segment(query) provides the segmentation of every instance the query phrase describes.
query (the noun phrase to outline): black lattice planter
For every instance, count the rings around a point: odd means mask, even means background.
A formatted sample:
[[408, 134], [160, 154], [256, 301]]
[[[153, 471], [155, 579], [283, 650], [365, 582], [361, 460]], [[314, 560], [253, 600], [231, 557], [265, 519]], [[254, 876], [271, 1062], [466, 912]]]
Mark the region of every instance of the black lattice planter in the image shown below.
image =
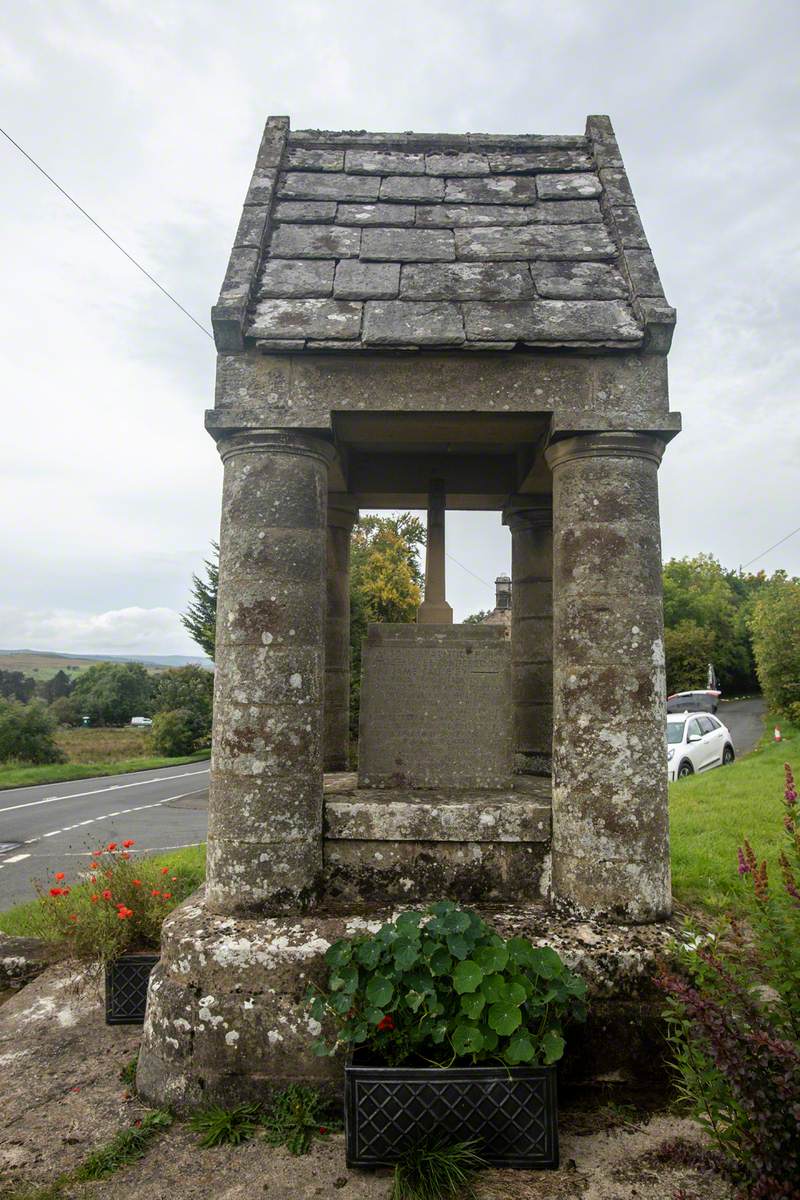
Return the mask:
[[426, 1140], [459, 1141], [474, 1139], [481, 1155], [491, 1166], [526, 1169], [556, 1168], [559, 1164], [555, 1067], [489, 1066], [442, 1068], [381, 1066], [349, 1055], [345, 1067], [345, 1122], [347, 1166], [370, 1167], [394, 1163], [403, 1151]]
[[143, 1024], [144, 1020], [149, 979], [151, 971], [159, 960], [159, 954], [142, 952], [123, 955], [107, 966], [105, 976], [106, 1023], [110, 1025]]

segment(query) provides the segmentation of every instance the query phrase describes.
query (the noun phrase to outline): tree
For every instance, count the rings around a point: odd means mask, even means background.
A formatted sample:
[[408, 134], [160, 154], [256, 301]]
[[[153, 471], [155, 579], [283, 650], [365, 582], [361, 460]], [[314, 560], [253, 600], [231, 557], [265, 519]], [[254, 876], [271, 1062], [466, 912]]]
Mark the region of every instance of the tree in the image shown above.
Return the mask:
[[193, 729], [192, 713], [186, 709], [159, 711], [154, 718], [151, 730], [151, 743], [154, 749], [163, 755], [169, 757], [188, 755], [195, 749], [196, 739]]
[[[748, 690], [756, 685], [747, 625], [747, 584], [734, 585], [735, 574], [725, 571], [713, 555], [701, 554], [693, 558], [671, 559], [663, 568], [665, 629], [674, 631], [683, 625], [682, 635], [673, 634], [666, 639], [668, 681], [680, 676], [685, 686], [679, 691], [705, 687], [707, 663], [712, 660], [724, 691]], [[688, 622], [703, 630], [703, 655], [690, 653], [686, 640], [689, 630]], [[670, 662], [670, 646], [681, 649], [680, 665]], [[691, 664], [695, 673], [690, 677], [684, 673]]]
[[770, 708], [780, 712], [787, 712], [791, 707], [800, 703], [800, 580], [787, 578], [784, 573], [778, 573], [761, 591], [754, 605], [750, 621], [757, 671], [763, 693]]
[[695, 620], [682, 620], [675, 627], [665, 629], [665, 649], [667, 668], [667, 693], [692, 690], [705, 685], [708, 663], [714, 659], [715, 636], [713, 631], [702, 627]]
[[189, 665], [168, 670], [157, 676], [153, 683], [152, 708], [156, 715], [166, 711], [180, 710], [187, 713], [193, 732], [194, 739], [207, 741], [211, 733], [214, 677], [212, 672], [197, 665]]
[[462, 623], [467, 624], [482, 624], [486, 618], [491, 615], [491, 610], [480, 610], [477, 612], [469, 615], [465, 617]]
[[33, 697], [36, 687], [35, 678], [25, 675], [20, 671], [0, 670], [0, 697], [17, 700], [21, 703], [27, 703]]
[[42, 764], [64, 762], [66, 757], [54, 739], [55, 723], [43, 704], [36, 701], [24, 704], [14, 700], [0, 700], [0, 762], [14, 761], [35, 764]]
[[59, 670], [49, 679], [39, 685], [39, 693], [46, 702], [51, 703], [60, 698], [69, 696], [73, 686], [71, 681], [65, 671]]
[[109, 725], [127, 724], [134, 715], [148, 716], [152, 707], [152, 687], [150, 677], [142, 664], [102, 662], [92, 666], [80, 675], [75, 683], [72, 695], [81, 706], [83, 714], [88, 715], [92, 724]]
[[211, 659], [215, 658], [215, 640], [217, 600], [219, 577], [219, 544], [212, 541], [212, 557], [205, 561], [206, 579], [202, 579], [196, 575], [192, 576], [192, 598], [185, 614], [181, 616], [182, 623], [189, 634]]
[[82, 721], [82, 711], [79, 703], [72, 696], [61, 696], [49, 705], [49, 712], [54, 721], [59, 725], [74, 727], [80, 725]]

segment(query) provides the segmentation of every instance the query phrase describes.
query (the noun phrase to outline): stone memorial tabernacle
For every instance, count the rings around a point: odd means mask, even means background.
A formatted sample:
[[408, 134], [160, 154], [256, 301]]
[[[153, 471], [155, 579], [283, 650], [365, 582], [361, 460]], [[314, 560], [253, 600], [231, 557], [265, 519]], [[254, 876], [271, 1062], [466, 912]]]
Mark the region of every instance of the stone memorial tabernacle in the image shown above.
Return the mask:
[[[657, 471], [665, 445], [680, 429], [679, 415], [669, 411], [666, 361], [676, 315], [666, 302], [608, 117], [590, 117], [581, 136], [441, 135], [290, 131], [288, 118], [271, 117], [266, 126], [213, 322], [218, 355], [216, 404], [206, 418], [224, 465], [207, 887], [168, 918], [151, 986], [137, 1084], [147, 1100], [184, 1107], [256, 1097], [289, 1079], [326, 1080], [334, 1067], [308, 1053], [314, 1029], [301, 1000], [329, 942], [380, 917], [379, 905], [452, 896], [508, 922], [531, 920], [557, 944], [565, 910], [625, 928], [663, 920], [671, 911], [664, 731], [664, 667]], [[372, 626], [366, 640], [359, 774], [348, 773], [349, 541], [358, 509], [428, 508], [430, 538], [426, 593], [416, 626]], [[444, 594], [444, 509], [500, 511], [512, 535], [511, 642], [501, 625], [454, 625]]]

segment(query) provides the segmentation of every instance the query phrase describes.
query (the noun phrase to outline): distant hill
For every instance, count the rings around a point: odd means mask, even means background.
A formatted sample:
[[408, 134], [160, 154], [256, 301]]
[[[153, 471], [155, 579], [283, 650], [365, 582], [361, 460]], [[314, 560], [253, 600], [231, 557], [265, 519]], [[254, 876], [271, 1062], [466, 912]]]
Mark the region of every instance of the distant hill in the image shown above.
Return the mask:
[[19, 671], [38, 680], [46, 680], [62, 669], [72, 678], [95, 663], [108, 661], [115, 662], [137, 662], [155, 672], [169, 668], [187, 665], [197, 665], [213, 671], [213, 662], [205, 656], [164, 655], [124, 655], [104, 654], [88, 655], [24, 649], [16, 650], [0, 650], [0, 669]]

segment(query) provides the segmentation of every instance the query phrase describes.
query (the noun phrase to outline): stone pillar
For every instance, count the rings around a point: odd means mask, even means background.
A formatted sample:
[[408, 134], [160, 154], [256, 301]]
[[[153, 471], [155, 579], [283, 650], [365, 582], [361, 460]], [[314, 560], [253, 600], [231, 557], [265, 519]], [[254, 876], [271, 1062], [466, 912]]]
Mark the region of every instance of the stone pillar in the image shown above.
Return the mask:
[[445, 597], [445, 523], [446, 499], [443, 480], [431, 480], [428, 505], [426, 549], [425, 590], [424, 599], [418, 610], [417, 619], [418, 624], [453, 624], [453, 612]]
[[503, 511], [503, 522], [510, 527], [512, 543], [512, 589], [511, 634], [515, 746], [515, 769], [522, 774], [550, 775], [552, 764], [552, 691], [553, 687], [552, 572], [553, 558], [552, 505], [551, 496], [520, 497]]
[[227, 914], [295, 912], [313, 900], [322, 874], [322, 758], [327, 470], [333, 449], [322, 440], [297, 432], [252, 430], [222, 437], [219, 448], [224, 465], [207, 874], [207, 903], [212, 911]]
[[327, 537], [327, 605], [325, 629], [324, 744], [324, 770], [330, 772], [347, 770], [349, 763], [350, 671], [350, 546], [352, 529], [358, 517], [358, 509], [350, 496], [332, 493], [328, 498]]
[[553, 443], [545, 454], [553, 472], [554, 565], [553, 893], [589, 909], [604, 910], [621, 921], [642, 922], [664, 918], [671, 910], [665, 734], [665, 687], [661, 561], [657, 475], [664, 444], [658, 437], [627, 432], [584, 434]]

